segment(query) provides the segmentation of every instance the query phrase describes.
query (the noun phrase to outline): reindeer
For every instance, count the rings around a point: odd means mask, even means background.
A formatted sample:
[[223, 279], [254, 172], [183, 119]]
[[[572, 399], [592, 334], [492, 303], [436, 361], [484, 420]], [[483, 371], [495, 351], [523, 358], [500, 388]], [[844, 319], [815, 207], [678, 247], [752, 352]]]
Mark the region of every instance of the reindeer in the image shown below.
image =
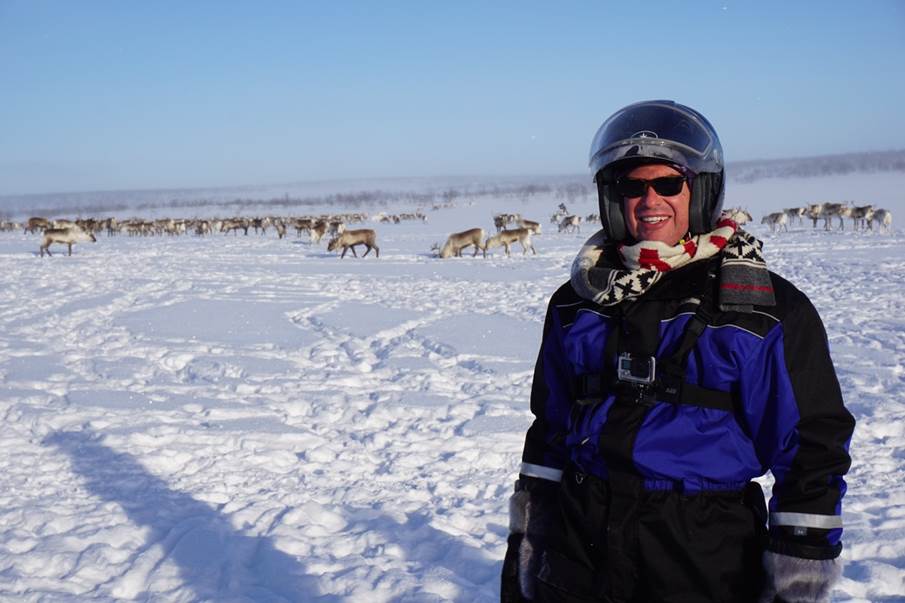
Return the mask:
[[481, 228], [473, 228], [468, 230], [451, 234], [447, 239], [443, 247], [439, 249], [439, 257], [444, 259], [452, 257], [462, 257], [462, 250], [469, 246], [474, 246], [474, 250], [473, 257], [476, 256], [479, 250], [483, 250], [482, 242], [486, 232]]
[[541, 227], [540, 223], [522, 218], [523, 219], [519, 219], [517, 223], [519, 228], [524, 228], [530, 230], [532, 234], [539, 235], [541, 234]]
[[80, 227], [75, 226], [59, 229], [53, 228], [49, 228], [44, 231], [43, 241], [40, 247], [40, 254], [43, 258], [45, 250], [48, 256], [52, 256], [49, 247], [52, 243], [68, 244], [68, 255], [72, 256], [72, 245], [77, 242], [97, 242], [94, 235], [81, 229]]
[[370, 229], [361, 229], [357, 230], [346, 230], [329, 241], [327, 251], [333, 251], [342, 246], [341, 260], [350, 248], [354, 257], [358, 257], [355, 250], [355, 245], [365, 245], [367, 249], [362, 257], [364, 257], [373, 249], [379, 259], [379, 248], [376, 244], [376, 234], [374, 230]]
[[844, 203], [824, 203], [822, 214], [824, 217], [824, 224], [825, 230], [830, 230], [832, 222], [832, 218], [838, 216], [840, 220], [840, 229], [844, 229], [844, 218], [851, 216], [852, 207]]
[[23, 234], [30, 233], [34, 233], [40, 230], [42, 231], [51, 227], [50, 221], [45, 218], [39, 217], [30, 217], [28, 220], [24, 228]]
[[817, 220], [821, 217], [823, 212], [824, 206], [823, 204], [811, 204], [807, 206], [807, 210], [806, 212], [809, 218], [812, 219], [812, 228], [816, 228]]
[[529, 247], [536, 256], [536, 251], [532, 243], [531, 238], [532, 231], [526, 228], [519, 228], [510, 230], [504, 230], [497, 234], [488, 238], [484, 244], [484, 258], [488, 249], [498, 246], [504, 246], [506, 255], [510, 257], [510, 247], [514, 242], [519, 242], [523, 249], [523, 254], [526, 254]]
[[501, 231], [507, 226], [511, 223], [521, 219], [520, 214], [501, 213], [493, 216], [494, 225], [497, 232]]
[[318, 220], [308, 230], [309, 235], [311, 242], [317, 244], [327, 232], [329, 227], [329, 223], [323, 220]]
[[806, 207], [796, 207], [792, 208], [787, 208], [783, 210], [789, 218], [790, 223], [794, 218], [798, 217], [799, 224], [802, 224], [802, 216], [806, 213], [807, 209]]
[[328, 222], [328, 232], [331, 236], [335, 236], [341, 234], [346, 230], [346, 226], [342, 219], [335, 219]]
[[766, 215], [762, 218], [762, 224], [770, 224], [771, 232], [775, 232], [778, 227], [780, 231], [784, 230], [788, 231], [788, 215], [784, 212], [777, 212]]
[[577, 215], [568, 215], [563, 217], [558, 226], [558, 231], [562, 232], [566, 231], [571, 233], [576, 231], [581, 232], [580, 227], [581, 217]]
[[850, 216], [853, 222], [853, 230], [859, 230], [864, 228], [869, 225], [874, 213], [873, 205], [867, 205], [865, 206], [856, 206], [852, 208]]
[[731, 220], [740, 226], [741, 226], [754, 220], [753, 219], [750, 213], [744, 209], [736, 207], [738, 208], [730, 208], [722, 212], [723, 216]]
[[877, 209], [873, 214], [871, 222], [871, 226], [873, 221], [877, 221], [884, 232], [889, 232], [891, 229], [892, 219], [892, 215], [890, 211], [885, 209]]
[[231, 229], [236, 236], [238, 234], [238, 230], [241, 229], [244, 231], [244, 235], [248, 236], [248, 230], [250, 226], [248, 219], [239, 218], [233, 219], [224, 220], [219, 231], [228, 233]]

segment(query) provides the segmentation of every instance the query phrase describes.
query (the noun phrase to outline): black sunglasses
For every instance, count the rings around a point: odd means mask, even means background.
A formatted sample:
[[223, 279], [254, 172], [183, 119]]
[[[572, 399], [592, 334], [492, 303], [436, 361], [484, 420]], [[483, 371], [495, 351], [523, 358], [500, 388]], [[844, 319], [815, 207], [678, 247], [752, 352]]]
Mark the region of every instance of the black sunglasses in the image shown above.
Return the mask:
[[615, 190], [621, 197], [630, 198], [640, 197], [644, 195], [648, 186], [652, 187], [657, 194], [664, 196], [674, 196], [679, 194], [682, 190], [684, 184], [687, 180], [686, 176], [677, 175], [656, 178], [648, 180], [644, 179], [624, 178], [618, 178], [615, 183]]

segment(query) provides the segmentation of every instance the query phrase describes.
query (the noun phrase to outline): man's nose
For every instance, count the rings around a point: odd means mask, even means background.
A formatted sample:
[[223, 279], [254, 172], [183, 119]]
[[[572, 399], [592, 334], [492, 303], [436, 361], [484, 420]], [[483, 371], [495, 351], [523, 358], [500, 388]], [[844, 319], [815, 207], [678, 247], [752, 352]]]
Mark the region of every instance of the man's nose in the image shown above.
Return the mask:
[[661, 198], [655, 191], [653, 186], [649, 185], [645, 187], [645, 191], [641, 199], [641, 203], [647, 205], [655, 204], [661, 202]]

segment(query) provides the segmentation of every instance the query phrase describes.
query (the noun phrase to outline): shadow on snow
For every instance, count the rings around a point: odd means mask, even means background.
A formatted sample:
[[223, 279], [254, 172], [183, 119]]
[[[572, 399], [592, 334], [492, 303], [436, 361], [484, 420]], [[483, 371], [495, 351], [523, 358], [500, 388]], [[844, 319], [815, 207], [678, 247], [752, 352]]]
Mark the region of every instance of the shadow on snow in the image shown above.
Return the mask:
[[231, 526], [227, 518], [207, 504], [172, 489], [162, 480], [152, 475], [131, 456], [113, 450], [99, 442], [99, 437], [89, 432], [56, 432], [46, 437], [44, 442], [71, 457], [73, 471], [82, 477], [88, 490], [100, 499], [118, 504], [134, 524], [152, 529], [141, 555], [158, 544], [165, 552], [166, 559], [176, 564], [185, 583], [201, 600], [233, 600], [245, 598], [255, 601], [338, 601], [336, 596], [321, 596], [316, 579], [308, 575], [299, 559], [276, 549], [268, 538], [244, 535]]

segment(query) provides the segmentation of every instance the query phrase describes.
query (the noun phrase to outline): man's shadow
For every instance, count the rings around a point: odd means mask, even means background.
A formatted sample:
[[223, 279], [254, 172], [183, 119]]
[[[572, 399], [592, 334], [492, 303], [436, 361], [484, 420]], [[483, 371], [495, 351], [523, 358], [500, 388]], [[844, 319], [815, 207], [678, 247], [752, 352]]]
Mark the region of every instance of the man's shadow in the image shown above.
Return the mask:
[[70, 456], [73, 470], [83, 478], [86, 488], [100, 499], [116, 503], [136, 526], [151, 528], [146, 543], [135, 555], [135, 560], [157, 546], [162, 548], [162, 557], [176, 566], [184, 582], [200, 600], [298, 601], [337, 601], [336, 596], [322, 595], [315, 578], [306, 574], [304, 566], [299, 559], [278, 550], [268, 538], [244, 535], [236, 530], [224, 516], [207, 504], [172, 489], [162, 480], [152, 475], [131, 456], [113, 450], [99, 442], [98, 436], [89, 432], [52, 432], [43, 442]]

